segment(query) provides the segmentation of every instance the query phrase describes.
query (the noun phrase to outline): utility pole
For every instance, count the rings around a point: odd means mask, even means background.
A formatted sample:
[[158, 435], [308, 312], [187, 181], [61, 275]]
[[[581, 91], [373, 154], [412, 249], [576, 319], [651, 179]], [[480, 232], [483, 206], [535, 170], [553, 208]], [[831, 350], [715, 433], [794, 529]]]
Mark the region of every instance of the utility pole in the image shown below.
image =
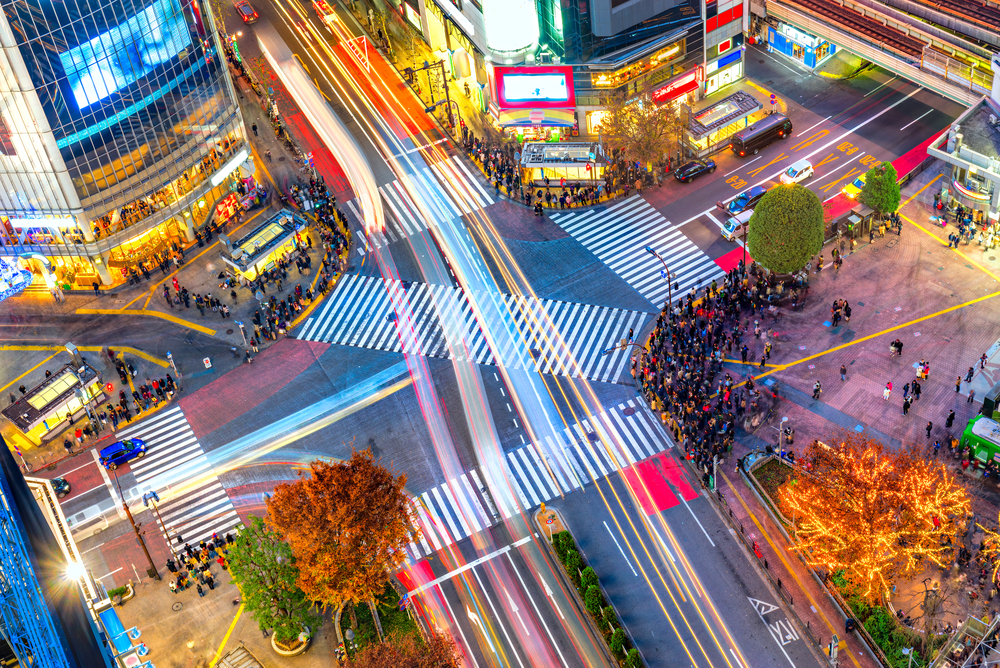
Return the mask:
[[174, 550], [170, 535], [158, 511], [158, 504], [160, 500], [158, 494], [154, 491], [150, 491], [143, 495], [143, 502], [146, 507], [152, 506], [153, 511], [156, 516], [166, 540], [172, 556], [176, 561], [178, 555]]
[[660, 260], [663, 265], [664, 269], [663, 275], [668, 284], [668, 299], [671, 311], [673, 309], [672, 296], [672, 282], [671, 284], [672, 277], [665, 261], [656, 250], [650, 246], [646, 246], [645, 250], [659, 260]]
[[140, 530], [140, 525], [136, 525], [122, 491], [116, 470], [112, 470], [115, 476], [115, 481], [122, 501], [122, 505], [127, 517], [135, 532], [137, 541], [141, 547], [148, 562], [147, 575], [157, 580], [161, 579], [159, 573], [154, 565]]

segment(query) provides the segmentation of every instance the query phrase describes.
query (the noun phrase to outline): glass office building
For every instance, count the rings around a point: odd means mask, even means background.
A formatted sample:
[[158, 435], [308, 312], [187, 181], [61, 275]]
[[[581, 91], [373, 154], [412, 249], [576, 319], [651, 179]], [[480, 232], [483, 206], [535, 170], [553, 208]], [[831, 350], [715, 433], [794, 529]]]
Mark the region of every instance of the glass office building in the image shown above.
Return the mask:
[[0, 0], [0, 188], [0, 255], [19, 257], [22, 265], [43, 276], [51, 287], [90, 288], [95, 281], [107, 286], [122, 283], [129, 268], [169, 253], [211, 218], [218, 203], [227, 199], [249, 154], [245, 131], [208, 7], [197, 0]]

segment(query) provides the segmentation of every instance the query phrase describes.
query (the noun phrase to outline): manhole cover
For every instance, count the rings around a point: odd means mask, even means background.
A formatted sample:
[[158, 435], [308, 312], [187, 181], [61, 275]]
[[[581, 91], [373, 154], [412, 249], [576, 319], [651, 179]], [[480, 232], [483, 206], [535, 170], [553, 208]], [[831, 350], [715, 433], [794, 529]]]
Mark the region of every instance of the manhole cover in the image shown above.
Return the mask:
[[234, 330], [232, 329], [227, 329], [226, 332], [227, 335], [230, 335], [234, 333]]
[[759, 60], [758, 62], [762, 64], [766, 61], [763, 60]]
[[57, 465], [53, 463], [53, 464], [48, 465], [46, 468], [47, 470], [52, 471], [56, 469], [57, 467]]
[[989, 256], [989, 258], [987, 258], [991, 261], [996, 261], [996, 256]]
[[183, 603], [178, 601], [171, 605], [173, 611], [178, 611], [182, 609], [183, 607]]
[[285, 156], [279, 156], [278, 158], [279, 162], [284, 161], [285, 161]]
[[631, 416], [632, 415], [636, 412], [634, 408], [632, 407], [627, 407], [627, 408], [623, 410], [623, 414], [627, 416]]

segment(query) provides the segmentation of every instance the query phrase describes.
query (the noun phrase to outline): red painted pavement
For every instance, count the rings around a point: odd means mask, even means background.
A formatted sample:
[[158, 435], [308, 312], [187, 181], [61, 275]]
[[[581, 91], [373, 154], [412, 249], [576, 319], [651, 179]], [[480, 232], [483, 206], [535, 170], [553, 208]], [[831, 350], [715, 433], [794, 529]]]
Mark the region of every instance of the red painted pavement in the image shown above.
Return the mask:
[[[713, 261], [723, 270], [727, 272], [738, 266], [740, 262], [744, 260], [744, 248], [738, 247]], [[745, 257], [747, 266], [753, 261], [748, 253]]]
[[680, 504], [678, 500], [673, 494], [663, 478], [650, 461], [643, 461], [623, 470], [624, 475], [630, 487], [634, 492], [644, 513], [652, 515]]
[[315, 362], [328, 348], [329, 344], [286, 338], [277, 342], [256, 357], [252, 365], [242, 365], [194, 393], [183, 397], [179, 403], [196, 436], [200, 438], [256, 407], [278, 392]]
[[698, 494], [686, 479], [684, 471], [676, 460], [665, 453], [661, 453], [646, 461], [652, 465], [658, 465], [658, 468], [662, 470], [667, 480], [681, 495], [685, 501], [690, 501], [697, 498]]

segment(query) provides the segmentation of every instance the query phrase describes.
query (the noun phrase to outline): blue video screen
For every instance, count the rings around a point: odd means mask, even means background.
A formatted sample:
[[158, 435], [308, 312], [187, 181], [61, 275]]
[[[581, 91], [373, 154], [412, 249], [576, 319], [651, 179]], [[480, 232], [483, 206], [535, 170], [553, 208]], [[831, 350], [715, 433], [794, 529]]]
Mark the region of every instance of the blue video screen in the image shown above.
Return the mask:
[[191, 44], [191, 36], [178, 0], [158, 0], [139, 14], [89, 41], [60, 54], [60, 58], [78, 107], [82, 109], [100, 101], [152, 72], [159, 65], [166, 63]]

